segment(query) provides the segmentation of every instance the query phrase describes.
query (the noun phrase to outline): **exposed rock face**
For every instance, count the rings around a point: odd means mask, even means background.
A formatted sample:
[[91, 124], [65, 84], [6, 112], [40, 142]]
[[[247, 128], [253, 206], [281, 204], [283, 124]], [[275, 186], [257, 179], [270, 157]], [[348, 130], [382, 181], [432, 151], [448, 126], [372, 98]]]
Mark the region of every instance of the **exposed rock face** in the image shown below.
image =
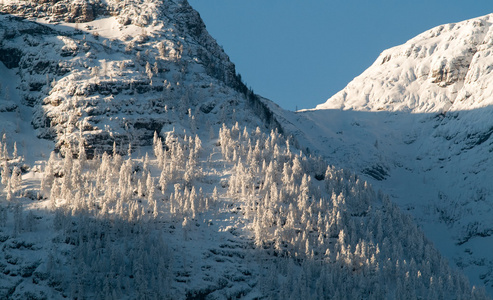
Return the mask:
[[[147, 145], [151, 143], [154, 131], [160, 132], [167, 124], [183, 122], [221, 122], [234, 115], [234, 111], [248, 107], [259, 110], [271, 121], [262, 104], [245, 86], [236, 74], [235, 67], [228, 57], [207, 32], [199, 15], [185, 0], [178, 3], [171, 1], [25, 1], [18, 3], [11, 1], [0, 7], [0, 11], [18, 16], [2, 15], [0, 25], [0, 59], [8, 68], [19, 68], [18, 74], [22, 77], [21, 92], [27, 105], [37, 107], [32, 123], [39, 131], [39, 136], [57, 140], [57, 150], [70, 145], [75, 146], [83, 139], [90, 156], [96, 151], [110, 151], [114, 142], [123, 150], [129, 142], [135, 145]], [[27, 21], [26, 18], [39, 18], [40, 22]]]
[[49, 18], [50, 21], [54, 22], [58, 21], [73, 22], [88, 22], [92, 21], [97, 17], [110, 13], [100, 1], [88, 1], [40, 0], [38, 1], [30, 1], [14, 2], [10, 3], [9, 1], [1, 7], [1, 11], [7, 13], [21, 15], [24, 17], [33, 18]]

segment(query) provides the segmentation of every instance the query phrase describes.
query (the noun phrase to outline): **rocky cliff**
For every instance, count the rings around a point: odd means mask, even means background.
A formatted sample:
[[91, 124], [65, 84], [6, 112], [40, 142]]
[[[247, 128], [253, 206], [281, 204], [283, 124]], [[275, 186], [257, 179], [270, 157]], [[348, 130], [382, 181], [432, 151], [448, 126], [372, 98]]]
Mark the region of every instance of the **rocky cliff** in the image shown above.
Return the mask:
[[208, 118], [207, 114], [221, 115], [223, 120], [246, 106], [262, 111], [262, 103], [242, 83], [228, 57], [207, 32], [199, 14], [185, 1], [5, 1], [0, 7], [2, 13], [0, 27], [0, 59], [8, 68], [16, 68], [22, 82], [19, 88], [26, 104], [36, 108], [31, 124], [39, 129], [39, 137], [56, 140], [56, 150], [83, 142], [89, 155], [97, 151], [109, 151], [114, 143], [125, 149], [129, 143], [136, 145], [148, 145], [155, 131], [159, 133], [163, 127], [179, 120], [192, 120], [196, 122], [219, 122], [222, 118]]

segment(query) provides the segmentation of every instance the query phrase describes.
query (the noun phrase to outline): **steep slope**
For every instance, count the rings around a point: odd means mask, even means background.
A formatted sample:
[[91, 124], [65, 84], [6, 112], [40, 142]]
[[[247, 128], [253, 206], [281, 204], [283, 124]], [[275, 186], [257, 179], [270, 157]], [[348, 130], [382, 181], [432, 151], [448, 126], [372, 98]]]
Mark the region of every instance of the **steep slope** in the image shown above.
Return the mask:
[[493, 189], [490, 180], [493, 168], [489, 158], [493, 149], [492, 130], [493, 98], [491, 70], [492, 52], [493, 14], [459, 23], [439, 26], [424, 33], [399, 46], [384, 51], [371, 67], [349, 83], [347, 87], [313, 110], [292, 114], [279, 112], [279, 118], [286, 132], [293, 134], [300, 144], [335, 165], [357, 171], [376, 186], [392, 196], [402, 209], [411, 213], [427, 235], [450, 260], [465, 271], [473, 282], [486, 285], [492, 294], [493, 264], [489, 249], [493, 248], [491, 210], [493, 202]]
[[[0, 59], [8, 68], [17, 68], [21, 80], [20, 91], [26, 104], [34, 107], [36, 112], [32, 121], [42, 138], [55, 139], [57, 150], [71, 144], [76, 145], [83, 139], [89, 156], [96, 151], [111, 151], [113, 142], [123, 146], [130, 142], [139, 145], [149, 145], [155, 130], [159, 132], [165, 125], [193, 115], [197, 122], [207, 114], [230, 116], [234, 110], [245, 110], [247, 90], [235, 73], [235, 68], [223, 51], [208, 34], [200, 17], [186, 2], [162, 1], [106, 1], [102, 2], [72, 1], [39, 2], [35, 1], [5, 1], [0, 10], [9, 14], [1, 16], [0, 31], [3, 40], [0, 49]], [[74, 21], [86, 23], [65, 23]]]
[[455, 24], [443, 25], [430, 30], [410, 40], [403, 45], [392, 48], [383, 52], [371, 67], [355, 79], [344, 89], [329, 99], [326, 103], [318, 105], [316, 109], [349, 109], [373, 111], [404, 111], [414, 113], [445, 113], [450, 110], [465, 110], [483, 107], [491, 104], [490, 96], [492, 92], [486, 83], [491, 81], [490, 67], [492, 57], [491, 50], [493, 39], [493, 32], [492, 27], [493, 15], [488, 15], [483, 17]]
[[[404, 214], [382, 193], [376, 193], [368, 183], [352, 173], [300, 152], [301, 147], [281, 134], [274, 104], [249, 92], [235, 74], [234, 66], [207, 32], [197, 13], [184, 1], [4, 1], [1, 6], [0, 25], [2, 37], [0, 52], [2, 83], [10, 87], [11, 93], [3, 93], [0, 123], [6, 134], [0, 144], [0, 237], [2, 252], [0, 259], [0, 299], [60, 299], [64, 298], [129, 299], [256, 299], [260, 298], [329, 299], [360, 298], [365, 299], [436, 298], [486, 299], [481, 288], [472, 288], [462, 274], [453, 269], [409, 217]], [[46, 150], [56, 149], [47, 159]]]

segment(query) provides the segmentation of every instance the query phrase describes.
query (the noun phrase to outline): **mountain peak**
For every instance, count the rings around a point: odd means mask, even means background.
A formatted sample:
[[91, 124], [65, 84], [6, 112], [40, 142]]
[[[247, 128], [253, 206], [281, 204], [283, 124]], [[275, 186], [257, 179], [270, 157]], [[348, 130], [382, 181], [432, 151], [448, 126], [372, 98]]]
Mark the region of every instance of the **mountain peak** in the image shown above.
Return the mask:
[[[19, 68], [18, 73], [21, 81], [20, 92], [26, 104], [36, 108], [32, 123], [39, 131], [39, 137], [56, 140], [58, 150], [72, 144], [78, 144], [81, 137], [86, 141], [89, 153], [96, 149], [100, 151], [110, 151], [114, 142], [122, 146], [129, 143], [148, 144], [155, 131], [160, 132], [164, 125], [179, 120], [188, 119], [192, 112], [198, 119], [202, 105], [206, 105], [206, 114], [220, 110], [226, 115], [231, 115], [236, 106], [228, 102], [247, 104], [245, 97], [248, 91], [235, 71], [235, 66], [217, 43], [207, 32], [199, 14], [185, 1], [130, 0], [82, 1], [5, 1], [0, 7], [0, 11], [5, 13], [0, 24], [0, 36], [4, 38], [0, 50], [0, 60], [10, 68]], [[11, 13], [21, 18], [10, 18]]]
[[492, 53], [493, 45], [493, 16], [492, 14], [462, 22], [438, 26], [415, 37], [404, 44], [384, 51], [368, 69], [349, 83], [347, 87], [332, 97], [325, 103], [318, 105], [315, 109], [346, 109], [376, 111], [384, 110], [389, 111], [434, 112], [444, 113], [450, 110], [468, 109], [493, 103], [493, 91], [489, 89], [487, 83], [493, 79], [488, 67], [493, 57]]

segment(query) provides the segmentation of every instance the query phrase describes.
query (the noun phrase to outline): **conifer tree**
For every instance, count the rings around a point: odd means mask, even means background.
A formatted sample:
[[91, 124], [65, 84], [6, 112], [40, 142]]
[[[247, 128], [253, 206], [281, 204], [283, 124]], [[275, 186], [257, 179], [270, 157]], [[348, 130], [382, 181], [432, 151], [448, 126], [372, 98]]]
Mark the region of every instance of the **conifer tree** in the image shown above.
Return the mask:
[[15, 166], [12, 172], [10, 183], [12, 191], [12, 193], [16, 193], [20, 190], [21, 186], [22, 178], [21, 169], [20, 171], [19, 167]]
[[6, 186], [11, 176], [10, 171], [10, 169], [6, 160], [5, 159], [2, 163], [2, 170], [1, 177], [2, 175], [1, 182], [4, 186]]
[[14, 148], [13, 153], [12, 155], [13, 159], [17, 159], [18, 155], [17, 142], [14, 142]]

